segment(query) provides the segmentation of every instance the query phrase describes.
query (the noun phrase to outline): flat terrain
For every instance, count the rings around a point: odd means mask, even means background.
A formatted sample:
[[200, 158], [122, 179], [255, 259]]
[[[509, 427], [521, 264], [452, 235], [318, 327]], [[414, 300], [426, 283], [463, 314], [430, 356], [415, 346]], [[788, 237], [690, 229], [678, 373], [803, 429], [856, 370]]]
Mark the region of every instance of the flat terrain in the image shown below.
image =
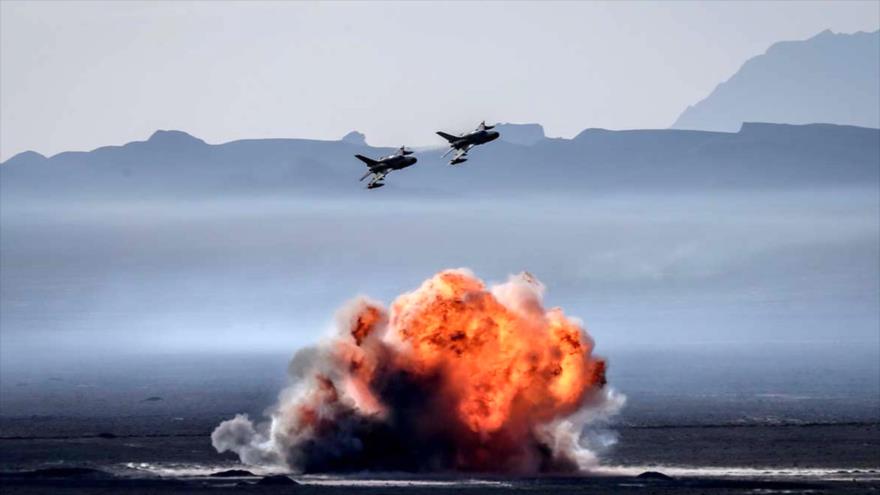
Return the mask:
[[[880, 479], [880, 423], [779, 426], [754, 425], [750, 426], [621, 427], [615, 430], [619, 436], [618, 443], [601, 454], [604, 466], [623, 467], [681, 466], [699, 468], [761, 468], [793, 471], [805, 468], [828, 470], [843, 469], [876, 470]], [[72, 465], [101, 469], [120, 469], [124, 466], [143, 463], [170, 466], [216, 466], [220, 469], [237, 467], [235, 455], [217, 453], [210, 444], [210, 430], [202, 433], [191, 433], [136, 435], [103, 438], [96, 435], [21, 438], [5, 437], [0, 441], [0, 471], [14, 471]]]
[[[850, 348], [835, 351], [802, 349], [796, 359], [769, 348], [764, 351], [734, 351], [689, 353], [612, 352], [610, 382], [628, 398], [622, 413], [608, 424], [598, 425], [591, 435], [604, 440], [597, 451], [602, 464], [583, 477], [502, 478], [465, 475], [416, 476], [363, 473], [346, 476], [293, 476], [301, 485], [269, 486], [255, 484], [268, 472], [239, 464], [234, 454], [218, 454], [210, 444], [210, 433], [219, 422], [243, 411], [258, 419], [284, 385], [288, 355], [213, 356], [176, 356], [105, 364], [100, 368], [69, 365], [4, 373], [0, 385], [0, 475], [3, 493], [85, 493], [226, 492], [257, 493], [290, 489], [302, 493], [486, 493], [513, 490], [534, 493], [847, 493], [880, 492], [880, 421], [876, 363], [868, 358], [855, 361]], [[256, 476], [216, 479], [209, 474], [231, 469], [250, 469]], [[636, 478], [645, 471], [664, 472], [674, 480]]]
[[[750, 426], [620, 427], [618, 444], [603, 455], [603, 465], [588, 476], [572, 478], [549, 477], [533, 479], [485, 477], [423, 477], [367, 475], [348, 477], [295, 476], [302, 485], [295, 487], [298, 493], [450, 493], [466, 489], [474, 494], [513, 490], [537, 493], [681, 493], [752, 493], [756, 490], [808, 490], [818, 493], [862, 493], [880, 489], [880, 424], [858, 424], [778, 426]], [[7, 472], [0, 479], [5, 493], [38, 493], [46, 491], [67, 493], [124, 491], [129, 493], [210, 491], [263, 492], [270, 488], [254, 484], [260, 476], [231, 479], [207, 476], [228, 469], [249, 469], [238, 464], [234, 456], [216, 454], [205, 434], [137, 435], [106, 438], [91, 436], [44, 438], [6, 438], [0, 441], [0, 470]], [[90, 468], [100, 473], [55, 476], [32, 473], [37, 469], [54, 469], [67, 467]], [[674, 477], [673, 481], [635, 478], [645, 471], [659, 471]]]
[[426, 493], [441, 495], [456, 493], [488, 494], [512, 492], [538, 494], [601, 494], [610, 493], [635, 494], [657, 494], [661, 493], [692, 494], [816, 493], [866, 494], [880, 491], [880, 483], [869, 482], [828, 481], [823, 483], [791, 481], [734, 480], [685, 478], [671, 480], [647, 480], [625, 477], [559, 478], [488, 480], [474, 483], [446, 480], [395, 480], [390, 485], [379, 482], [373, 486], [291, 484], [287, 485], [260, 485], [258, 480], [218, 480], [211, 479], [193, 480], [44, 480], [26, 485], [16, 482], [7, 481], [0, 484], [5, 493], [141, 493], [295, 493], [328, 495], [335, 494], [403, 494]]

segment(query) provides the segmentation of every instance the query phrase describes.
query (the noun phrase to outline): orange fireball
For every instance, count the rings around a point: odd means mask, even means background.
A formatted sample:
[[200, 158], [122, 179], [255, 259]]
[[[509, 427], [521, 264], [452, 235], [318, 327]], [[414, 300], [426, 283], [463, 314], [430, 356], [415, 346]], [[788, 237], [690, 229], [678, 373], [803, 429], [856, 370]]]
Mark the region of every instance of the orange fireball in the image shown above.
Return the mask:
[[508, 427], [517, 429], [569, 414], [577, 410], [589, 392], [604, 385], [604, 362], [591, 356], [592, 342], [578, 323], [569, 319], [557, 307], [545, 312], [540, 303], [540, 288], [528, 274], [510, 282], [521, 286], [520, 300], [504, 301], [485, 288], [482, 282], [464, 271], [444, 271], [430, 279], [414, 292], [401, 296], [391, 306], [390, 333], [396, 335], [407, 348], [399, 354], [402, 366], [416, 373], [431, 374], [441, 372], [446, 376], [446, 390], [439, 392], [449, 395], [462, 423], [475, 433], [487, 434]]
[[380, 304], [362, 297], [354, 300], [337, 313], [340, 337], [299, 356], [296, 368], [307, 370], [282, 396], [265, 431], [241, 415], [218, 426], [211, 438], [218, 451], [234, 450], [246, 462], [278, 462], [303, 472], [456, 470], [525, 473], [582, 470], [594, 457], [578, 443], [589, 409], [609, 400], [605, 385], [605, 362], [592, 355], [593, 343], [578, 322], [565, 316], [560, 308], [544, 309], [542, 302], [543, 286], [528, 274], [512, 277], [508, 282], [489, 288], [466, 270], [446, 270], [428, 279], [416, 290], [398, 297], [387, 312]]

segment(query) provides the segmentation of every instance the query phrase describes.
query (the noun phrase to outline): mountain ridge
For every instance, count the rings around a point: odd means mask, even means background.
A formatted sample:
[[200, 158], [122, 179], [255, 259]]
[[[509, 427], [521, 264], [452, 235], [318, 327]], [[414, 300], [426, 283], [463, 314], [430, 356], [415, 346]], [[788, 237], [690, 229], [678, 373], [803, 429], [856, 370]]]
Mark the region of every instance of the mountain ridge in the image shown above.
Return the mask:
[[799, 124], [817, 123], [821, 122], [875, 128], [880, 127], [880, 31], [846, 34], [826, 30], [806, 40], [777, 42], [770, 46], [764, 53], [748, 59], [731, 77], [720, 83], [703, 99], [685, 109], [670, 127], [676, 129], [733, 131], [746, 121]]
[[[512, 143], [501, 140], [474, 149], [467, 164], [450, 168], [440, 149], [417, 150], [418, 165], [392, 174], [380, 195], [435, 193], [442, 194], [579, 194], [585, 191], [642, 190], [699, 190], [723, 188], [775, 188], [876, 185], [880, 177], [880, 129], [828, 124], [791, 125], [746, 122], [737, 133], [670, 129], [622, 130], [586, 129], [572, 139], [543, 138], [531, 144]], [[98, 148], [88, 152], [63, 152], [48, 158], [33, 152], [19, 154], [0, 165], [0, 190], [4, 203], [45, 198], [151, 198], [207, 195], [213, 197], [277, 194], [298, 196], [362, 194], [362, 185], [356, 181], [365, 169], [352, 155], [380, 156], [394, 150], [349, 142], [300, 139], [247, 139], [212, 145], [185, 133], [164, 131], [154, 139]]]
[[[357, 131], [351, 131], [340, 139], [282, 138], [246, 138], [211, 144], [185, 131], [170, 129], [161, 129], [153, 132], [147, 139], [131, 141], [121, 144], [104, 145], [90, 150], [64, 151], [48, 156], [32, 150], [21, 151], [0, 164], [1, 166], [26, 160], [51, 160], [61, 156], [85, 154], [147, 144], [187, 141], [205, 147], [234, 145], [245, 143], [283, 142], [288, 143], [298, 142], [303, 143], [337, 143], [383, 151], [394, 150], [392, 146], [374, 146], [367, 144], [364, 135]], [[539, 124], [512, 124], [506, 123], [498, 124], [499, 130], [504, 131], [507, 126], [536, 126], [542, 133], [540, 139], [533, 139], [526, 144], [517, 140], [503, 140], [509, 143], [530, 146], [546, 140], [561, 141], [575, 141], [592, 134], [661, 133], [675, 132], [688, 133], [740, 134], [747, 130], [790, 127], [837, 128], [846, 128], [872, 130], [877, 128], [863, 126], [825, 123], [795, 124], [760, 122], [743, 122], [736, 131], [712, 131], [697, 129], [610, 129], [595, 127], [586, 128], [571, 138], [550, 138], [543, 134], [543, 127]], [[430, 145], [415, 145], [414, 148], [423, 149], [446, 149], [437, 143]], [[175, 139], [166, 139], [166, 136], [175, 136]]]

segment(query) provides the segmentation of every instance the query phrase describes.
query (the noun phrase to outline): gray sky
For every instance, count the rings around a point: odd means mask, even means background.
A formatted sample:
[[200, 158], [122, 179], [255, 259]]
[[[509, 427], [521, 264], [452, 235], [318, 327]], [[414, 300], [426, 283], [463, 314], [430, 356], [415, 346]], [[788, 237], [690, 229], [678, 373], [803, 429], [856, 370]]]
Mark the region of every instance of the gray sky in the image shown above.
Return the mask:
[[361, 130], [373, 145], [430, 144], [437, 140], [432, 131], [466, 129], [480, 120], [543, 123], [550, 136], [570, 137], [586, 127], [627, 128], [668, 127], [686, 106], [702, 98], [743, 63], [777, 41], [808, 38], [827, 28], [837, 32], [872, 31], [880, 28], [880, 2], [858, 2], [502, 3], [290, 3], [182, 2], [152, 3], [33, 2], [3, 1], [0, 15], [0, 160], [29, 149], [50, 155], [65, 150], [80, 150], [144, 139], [157, 128], [185, 130], [210, 142], [259, 137], [338, 138], [351, 129]]

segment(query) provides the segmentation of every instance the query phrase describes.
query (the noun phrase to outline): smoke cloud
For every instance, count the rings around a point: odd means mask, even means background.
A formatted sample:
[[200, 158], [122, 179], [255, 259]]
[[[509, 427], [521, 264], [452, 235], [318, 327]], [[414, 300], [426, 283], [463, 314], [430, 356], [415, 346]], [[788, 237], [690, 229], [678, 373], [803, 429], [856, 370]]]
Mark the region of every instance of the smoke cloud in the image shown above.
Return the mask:
[[399, 296], [387, 310], [381, 303], [362, 297], [351, 301], [336, 313], [338, 335], [321, 345], [299, 351], [289, 364], [290, 386], [282, 391], [267, 420], [257, 423], [242, 414], [221, 423], [212, 434], [212, 443], [218, 452], [235, 451], [243, 463], [305, 472], [386, 471], [464, 471], [520, 473], [567, 472], [587, 469], [597, 464], [596, 450], [614, 441], [603, 425], [624, 404], [624, 398], [605, 386], [605, 361], [592, 355], [593, 343], [578, 321], [565, 316], [560, 308], [544, 309], [542, 302], [544, 287], [529, 274], [514, 275], [505, 283], [488, 288], [468, 270], [446, 270], [426, 281], [415, 291]]

